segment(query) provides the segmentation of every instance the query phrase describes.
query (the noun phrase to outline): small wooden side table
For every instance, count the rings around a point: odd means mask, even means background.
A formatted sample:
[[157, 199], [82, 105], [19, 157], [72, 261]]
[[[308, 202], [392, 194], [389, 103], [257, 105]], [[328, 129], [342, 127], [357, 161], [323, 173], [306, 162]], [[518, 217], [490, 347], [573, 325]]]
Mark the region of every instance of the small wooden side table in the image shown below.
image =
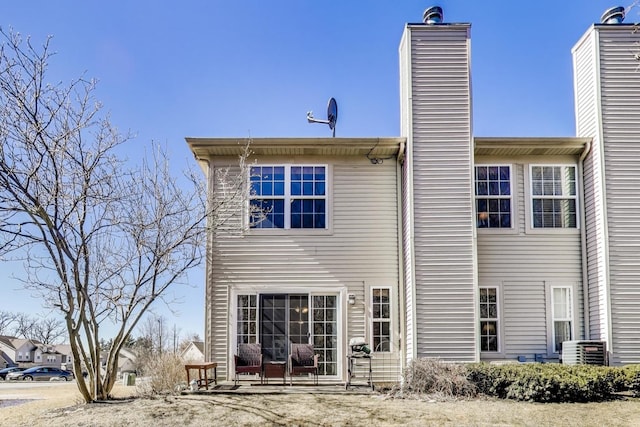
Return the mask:
[[[211, 383], [217, 384], [217, 362], [204, 362], [206, 363], [194, 364], [186, 364], [185, 367], [187, 374], [187, 383], [190, 384], [190, 370], [194, 369], [198, 371], [198, 375], [197, 384], [199, 389], [203, 387], [208, 390]], [[208, 371], [213, 369], [213, 378], [208, 378]]]
[[272, 362], [266, 362], [263, 366], [263, 376], [267, 385], [268, 383], [268, 378], [282, 378], [285, 385], [286, 385], [286, 362], [270, 361]]

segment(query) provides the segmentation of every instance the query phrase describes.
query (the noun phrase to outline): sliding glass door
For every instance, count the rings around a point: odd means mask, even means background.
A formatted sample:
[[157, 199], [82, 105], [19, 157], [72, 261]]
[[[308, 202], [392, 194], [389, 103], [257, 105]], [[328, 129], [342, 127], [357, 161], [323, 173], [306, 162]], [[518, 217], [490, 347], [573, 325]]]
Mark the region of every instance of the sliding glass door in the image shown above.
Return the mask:
[[[258, 299], [258, 341], [262, 344], [263, 361], [287, 361], [290, 343], [313, 343], [315, 353], [319, 355], [319, 374], [332, 376], [338, 374], [338, 320], [337, 295], [281, 294], [259, 294]], [[250, 341], [245, 335], [245, 329], [250, 329], [251, 324], [246, 325], [238, 319], [238, 338], [238, 342]], [[248, 310], [248, 315], [242, 317], [251, 317], [251, 299], [244, 295], [239, 297], [239, 302], [248, 301], [239, 311]]]

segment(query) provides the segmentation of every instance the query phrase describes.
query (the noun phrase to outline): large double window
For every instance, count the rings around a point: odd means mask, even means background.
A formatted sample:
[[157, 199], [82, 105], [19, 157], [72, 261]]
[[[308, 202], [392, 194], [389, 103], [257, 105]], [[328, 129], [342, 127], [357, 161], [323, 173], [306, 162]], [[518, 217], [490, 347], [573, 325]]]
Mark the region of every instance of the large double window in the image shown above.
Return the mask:
[[507, 165], [482, 165], [475, 167], [475, 190], [476, 212], [476, 222], [478, 228], [510, 228], [512, 224], [512, 200], [511, 177], [511, 167]]
[[576, 179], [576, 167], [572, 165], [531, 165], [532, 222], [534, 228], [577, 228], [577, 202]]
[[251, 166], [250, 224], [252, 228], [303, 229], [327, 229], [327, 165], [282, 165], [280, 166]]

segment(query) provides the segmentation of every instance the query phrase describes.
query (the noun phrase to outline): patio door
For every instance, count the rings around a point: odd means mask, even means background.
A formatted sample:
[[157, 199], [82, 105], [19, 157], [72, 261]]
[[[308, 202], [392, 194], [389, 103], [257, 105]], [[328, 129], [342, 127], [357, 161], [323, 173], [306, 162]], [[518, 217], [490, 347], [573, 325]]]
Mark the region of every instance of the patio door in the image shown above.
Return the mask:
[[[338, 296], [329, 294], [260, 294], [258, 308], [259, 331], [258, 341], [262, 345], [264, 361], [287, 361], [290, 343], [313, 343], [315, 353], [319, 355], [319, 375], [334, 376], [338, 375], [339, 370], [338, 343]], [[238, 326], [251, 331], [251, 324], [246, 326], [239, 321]], [[249, 297], [249, 313], [245, 317], [251, 318], [251, 301]], [[238, 343], [242, 339], [239, 328]], [[243, 301], [248, 297], [242, 295]]]
[[309, 325], [309, 294], [260, 294], [260, 341], [262, 345], [264, 361], [286, 361], [288, 357], [289, 343], [309, 343], [310, 338]]

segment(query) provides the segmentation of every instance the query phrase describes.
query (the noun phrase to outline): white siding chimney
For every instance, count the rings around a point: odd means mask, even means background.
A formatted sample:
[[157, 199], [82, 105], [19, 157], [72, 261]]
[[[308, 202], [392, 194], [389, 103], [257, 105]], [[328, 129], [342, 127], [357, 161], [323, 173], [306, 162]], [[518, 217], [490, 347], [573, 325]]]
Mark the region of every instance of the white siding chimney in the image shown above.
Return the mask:
[[640, 363], [640, 342], [637, 332], [640, 328], [640, 253], [640, 105], [640, 64], [635, 55], [639, 49], [640, 37], [634, 25], [622, 24], [620, 19], [612, 19], [611, 14], [620, 14], [613, 8], [603, 15], [603, 24], [592, 25], [573, 49], [576, 126], [577, 137], [593, 137], [592, 150], [585, 160], [584, 175], [588, 274], [589, 332], [589, 339], [606, 341], [611, 354], [610, 364]]
[[438, 357], [444, 360], [470, 362], [479, 360], [476, 335], [476, 296], [477, 280], [473, 216], [473, 153], [471, 139], [470, 24], [441, 24], [442, 15], [435, 17], [432, 9], [425, 13], [426, 24], [406, 24], [400, 47], [401, 132], [407, 139], [407, 155], [403, 171], [403, 236], [405, 287], [407, 310], [407, 357]]

